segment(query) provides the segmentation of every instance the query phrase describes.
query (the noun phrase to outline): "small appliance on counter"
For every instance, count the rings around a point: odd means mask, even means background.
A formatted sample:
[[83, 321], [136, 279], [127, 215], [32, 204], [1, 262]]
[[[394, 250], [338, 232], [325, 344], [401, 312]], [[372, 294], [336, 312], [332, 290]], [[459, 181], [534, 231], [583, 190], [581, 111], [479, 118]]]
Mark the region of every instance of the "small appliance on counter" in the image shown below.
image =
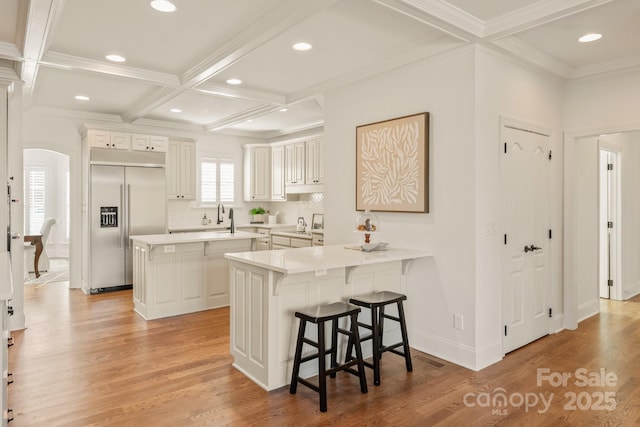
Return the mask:
[[304, 217], [298, 217], [296, 229], [296, 232], [302, 233], [306, 231], [306, 227], [307, 225], [304, 219]]

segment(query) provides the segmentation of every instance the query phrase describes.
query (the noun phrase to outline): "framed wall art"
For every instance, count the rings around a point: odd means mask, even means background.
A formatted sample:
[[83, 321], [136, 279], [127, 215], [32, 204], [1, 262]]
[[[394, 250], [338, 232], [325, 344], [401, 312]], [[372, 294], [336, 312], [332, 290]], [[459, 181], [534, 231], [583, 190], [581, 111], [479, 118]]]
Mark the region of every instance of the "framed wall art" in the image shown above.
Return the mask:
[[356, 210], [424, 213], [428, 212], [428, 191], [429, 113], [426, 112], [356, 127]]

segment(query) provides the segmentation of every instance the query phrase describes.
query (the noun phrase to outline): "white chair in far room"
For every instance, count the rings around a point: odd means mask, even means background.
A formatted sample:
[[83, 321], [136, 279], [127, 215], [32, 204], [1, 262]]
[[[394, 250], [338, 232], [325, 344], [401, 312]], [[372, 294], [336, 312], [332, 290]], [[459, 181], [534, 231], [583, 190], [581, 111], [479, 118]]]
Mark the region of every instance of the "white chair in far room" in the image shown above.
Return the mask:
[[[46, 218], [41, 227], [40, 232], [43, 248], [38, 264], [38, 269], [40, 273], [50, 270], [50, 263], [46, 248], [46, 243], [52, 227], [56, 222], [56, 218]], [[26, 273], [30, 273], [34, 272], [35, 245], [25, 244], [25, 252], [24, 256]]]

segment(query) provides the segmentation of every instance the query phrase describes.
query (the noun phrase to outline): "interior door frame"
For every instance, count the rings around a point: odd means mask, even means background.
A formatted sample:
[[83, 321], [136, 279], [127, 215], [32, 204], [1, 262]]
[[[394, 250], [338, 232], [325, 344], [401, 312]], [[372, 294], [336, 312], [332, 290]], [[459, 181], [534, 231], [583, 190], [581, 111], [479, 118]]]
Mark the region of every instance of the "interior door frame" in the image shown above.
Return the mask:
[[[551, 149], [554, 133], [551, 127], [541, 125], [507, 116], [500, 115], [500, 164], [503, 160], [503, 145], [505, 141], [505, 128], [519, 129], [523, 131], [535, 133], [549, 138], [549, 148]], [[548, 248], [548, 267], [550, 280], [544, 293], [551, 299], [553, 287], [553, 254], [553, 246], [550, 242]], [[549, 192], [548, 215], [550, 226], [552, 222], [552, 209], [551, 184], [551, 167], [547, 169], [548, 177], [547, 184]], [[500, 293], [502, 325], [505, 325], [504, 312], [504, 307], [505, 303], [504, 296], [504, 284], [501, 279]], [[548, 332], [552, 333], [559, 328], [554, 327], [553, 319], [550, 319]], [[503, 277], [502, 270], [503, 266], [501, 261], [501, 278]], [[502, 354], [505, 355], [503, 343], [502, 345]], [[500, 190], [501, 196], [501, 207], [502, 205], [502, 190]], [[504, 335], [502, 335], [502, 342], [504, 339]], [[549, 300], [548, 303], [553, 303]]]
[[578, 288], [575, 282], [575, 272], [578, 267], [574, 255], [576, 250], [574, 242], [574, 237], [579, 230], [574, 229], [575, 219], [577, 213], [575, 195], [576, 188], [575, 184], [578, 177], [578, 171], [574, 161], [576, 154], [576, 144], [580, 143], [580, 138], [595, 137], [604, 134], [623, 132], [635, 132], [640, 131], [640, 122], [630, 124], [604, 127], [592, 129], [567, 131], [564, 132], [564, 161], [563, 165], [564, 173], [564, 207], [563, 220], [564, 224], [563, 247], [563, 274], [564, 288], [563, 292], [564, 328], [569, 329], [577, 329], [578, 321], [578, 311], [577, 296]]

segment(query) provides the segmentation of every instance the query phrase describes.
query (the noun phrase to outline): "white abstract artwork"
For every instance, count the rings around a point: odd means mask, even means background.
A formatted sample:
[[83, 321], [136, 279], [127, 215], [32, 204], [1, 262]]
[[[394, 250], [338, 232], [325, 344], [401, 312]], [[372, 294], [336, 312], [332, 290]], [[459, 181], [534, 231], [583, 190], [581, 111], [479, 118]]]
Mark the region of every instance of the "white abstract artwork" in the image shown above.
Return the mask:
[[415, 115], [356, 127], [356, 149], [357, 153], [356, 176], [357, 191], [356, 200], [356, 210], [410, 212], [428, 212], [428, 174], [427, 170], [428, 160], [428, 112]]

